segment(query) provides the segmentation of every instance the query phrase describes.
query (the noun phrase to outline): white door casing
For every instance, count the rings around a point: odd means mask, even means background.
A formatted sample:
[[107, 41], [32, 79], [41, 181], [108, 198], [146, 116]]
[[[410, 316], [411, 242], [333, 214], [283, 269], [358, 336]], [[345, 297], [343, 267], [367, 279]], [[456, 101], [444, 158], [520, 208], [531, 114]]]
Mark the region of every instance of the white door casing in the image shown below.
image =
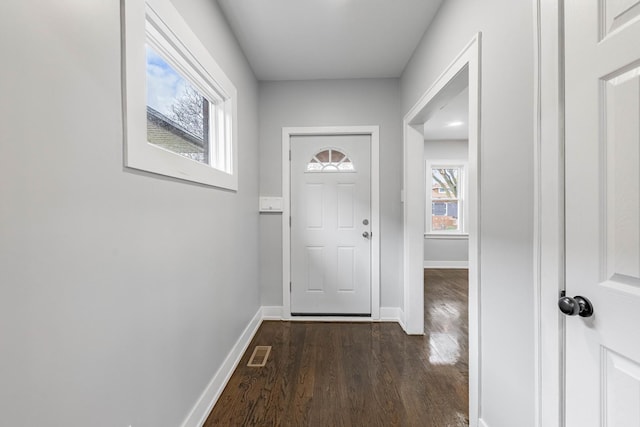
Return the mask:
[[566, 426], [640, 427], [640, 193], [640, 3], [636, 0], [603, 0], [597, 3], [572, 0], [565, 4], [566, 64], [566, 292], [569, 297], [580, 295], [590, 299], [596, 313], [587, 319], [577, 316], [566, 318]]
[[[283, 168], [282, 181], [284, 202], [282, 220], [283, 247], [282, 258], [283, 256], [282, 284], [283, 296], [282, 319], [288, 320], [321, 321], [363, 321], [380, 320], [380, 225], [379, 202], [379, 126], [324, 126], [322, 127], [283, 127], [282, 132], [282, 162]], [[370, 316], [355, 317], [341, 316], [303, 316], [291, 316], [291, 230], [290, 225], [291, 203], [290, 199], [291, 181], [289, 164], [290, 156], [291, 138], [303, 135], [369, 135], [371, 148], [370, 162], [371, 182], [371, 193], [370, 243], [371, 257], [370, 278], [371, 286], [370, 290], [371, 308]]]
[[534, 116], [534, 250], [534, 284], [533, 288], [535, 364], [535, 412], [534, 427], [559, 427], [563, 425], [562, 370], [561, 362], [565, 319], [560, 313], [556, 302], [564, 285], [564, 135], [562, 131], [564, 122], [563, 57], [563, 26], [562, 17], [564, 0], [534, 0], [535, 21]]
[[371, 231], [370, 156], [370, 135], [305, 135], [291, 137], [291, 160], [290, 164], [291, 188], [291, 313], [297, 315], [352, 315], [371, 316], [371, 252], [370, 235]]
[[467, 196], [468, 212], [467, 221], [469, 237], [469, 417], [470, 427], [476, 427], [481, 424], [479, 407], [481, 389], [480, 354], [480, 297], [481, 293], [480, 248], [480, 154], [481, 138], [480, 125], [481, 79], [480, 69], [482, 33], [477, 33], [403, 118], [403, 151], [404, 163], [403, 186], [404, 216], [403, 220], [404, 236], [403, 272], [404, 278], [404, 327], [407, 334], [424, 334], [424, 302], [423, 261], [425, 212], [424, 195], [425, 182], [424, 167], [424, 141], [423, 126], [433, 108], [437, 108], [438, 100], [458, 83], [462, 74], [467, 73], [469, 92], [469, 126], [468, 189]]

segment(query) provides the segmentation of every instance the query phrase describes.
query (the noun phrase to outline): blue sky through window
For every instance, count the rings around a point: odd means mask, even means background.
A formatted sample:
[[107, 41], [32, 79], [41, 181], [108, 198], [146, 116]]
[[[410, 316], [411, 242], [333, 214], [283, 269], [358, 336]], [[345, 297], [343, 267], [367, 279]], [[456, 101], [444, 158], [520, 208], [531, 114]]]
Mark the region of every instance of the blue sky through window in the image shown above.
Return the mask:
[[150, 47], [146, 45], [146, 74], [147, 96], [147, 105], [166, 116], [170, 116], [172, 112], [172, 106], [177, 98], [179, 98], [184, 92], [189, 83], [181, 76], [161, 57]]

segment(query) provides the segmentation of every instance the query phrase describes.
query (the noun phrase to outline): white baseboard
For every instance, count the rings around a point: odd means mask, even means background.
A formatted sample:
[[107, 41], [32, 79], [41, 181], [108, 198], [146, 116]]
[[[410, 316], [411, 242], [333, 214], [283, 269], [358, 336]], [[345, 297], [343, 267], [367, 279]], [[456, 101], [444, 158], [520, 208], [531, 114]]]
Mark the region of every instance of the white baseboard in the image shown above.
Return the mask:
[[227, 356], [223, 363], [209, 383], [193, 408], [182, 424], [182, 427], [200, 427], [203, 425], [218, 399], [258, 329], [263, 319], [263, 309], [261, 307], [246, 327]]
[[399, 315], [400, 307], [380, 307], [380, 322], [399, 322], [400, 318]]
[[469, 265], [468, 261], [428, 261], [424, 260], [424, 268], [427, 269], [468, 269]]
[[263, 306], [262, 309], [262, 320], [282, 320], [283, 318], [282, 313], [283, 307], [281, 306]]
[[[183, 423], [181, 427], [199, 427], [203, 425], [241, 359], [263, 320], [283, 320], [282, 306], [262, 306], [251, 320], [229, 353], [222, 365], [215, 374]], [[398, 322], [406, 332], [404, 311], [398, 307], [380, 307], [380, 322]], [[353, 321], [359, 320], [364, 321], [371, 321], [371, 319], [346, 318], [342, 319], [333, 319], [334, 320]], [[332, 320], [331, 318], [321, 318], [318, 320]], [[309, 317], [300, 320], [309, 321]]]
[[380, 322], [397, 322], [406, 333], [405, 318], [404, 311], [399, 307], [380, 307]]
[[380, 322], [397, 322], [405, 332], [406, 332], [404, 311], [399, 307], [380, 307]]
[[400, 308], [397, 308], [398, 312], [398, 322], [401, 327], [406, 334], [407, 331], [406, 324], [406, 320], [404, 311]]
[[488, 427], [488, 426], [485, 421], [480, 418], [479, 420], [478, 418], [478, 427]]

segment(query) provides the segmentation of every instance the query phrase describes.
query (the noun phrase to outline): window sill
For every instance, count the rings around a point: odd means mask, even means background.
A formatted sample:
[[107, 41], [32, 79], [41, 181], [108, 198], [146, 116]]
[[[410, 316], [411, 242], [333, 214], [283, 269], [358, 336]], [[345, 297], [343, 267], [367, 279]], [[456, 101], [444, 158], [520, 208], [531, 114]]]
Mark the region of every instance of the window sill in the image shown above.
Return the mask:
[[435, 239], [458, 240], [468, 240], [469, 236], [468, 233], [455, 233], [457, 234], [451, 233], [424, 233], [424, 238], [427, 239]]

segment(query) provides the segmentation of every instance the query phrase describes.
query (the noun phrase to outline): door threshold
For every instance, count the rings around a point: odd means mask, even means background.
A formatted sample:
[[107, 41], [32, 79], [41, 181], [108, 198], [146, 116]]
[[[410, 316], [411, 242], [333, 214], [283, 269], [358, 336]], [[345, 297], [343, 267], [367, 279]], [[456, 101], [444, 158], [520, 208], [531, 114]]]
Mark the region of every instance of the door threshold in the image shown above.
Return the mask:
[[292, 314], [283, 318], [282, 321], [303, 322], [334, 322], [338, 323], [343, 322], [347, 323], [362, 322], [376, 322], [380, 319], [375, 319], [370, 315], [365, 314], [351, 315], [341, 315], [333, 314], [329, 315], [315, 314], [310, 314], [292, 313]]
[[355, 314], [332, 313], [291, 313], [291, 316], [306, 317], [371, 317], [371, 313]]

